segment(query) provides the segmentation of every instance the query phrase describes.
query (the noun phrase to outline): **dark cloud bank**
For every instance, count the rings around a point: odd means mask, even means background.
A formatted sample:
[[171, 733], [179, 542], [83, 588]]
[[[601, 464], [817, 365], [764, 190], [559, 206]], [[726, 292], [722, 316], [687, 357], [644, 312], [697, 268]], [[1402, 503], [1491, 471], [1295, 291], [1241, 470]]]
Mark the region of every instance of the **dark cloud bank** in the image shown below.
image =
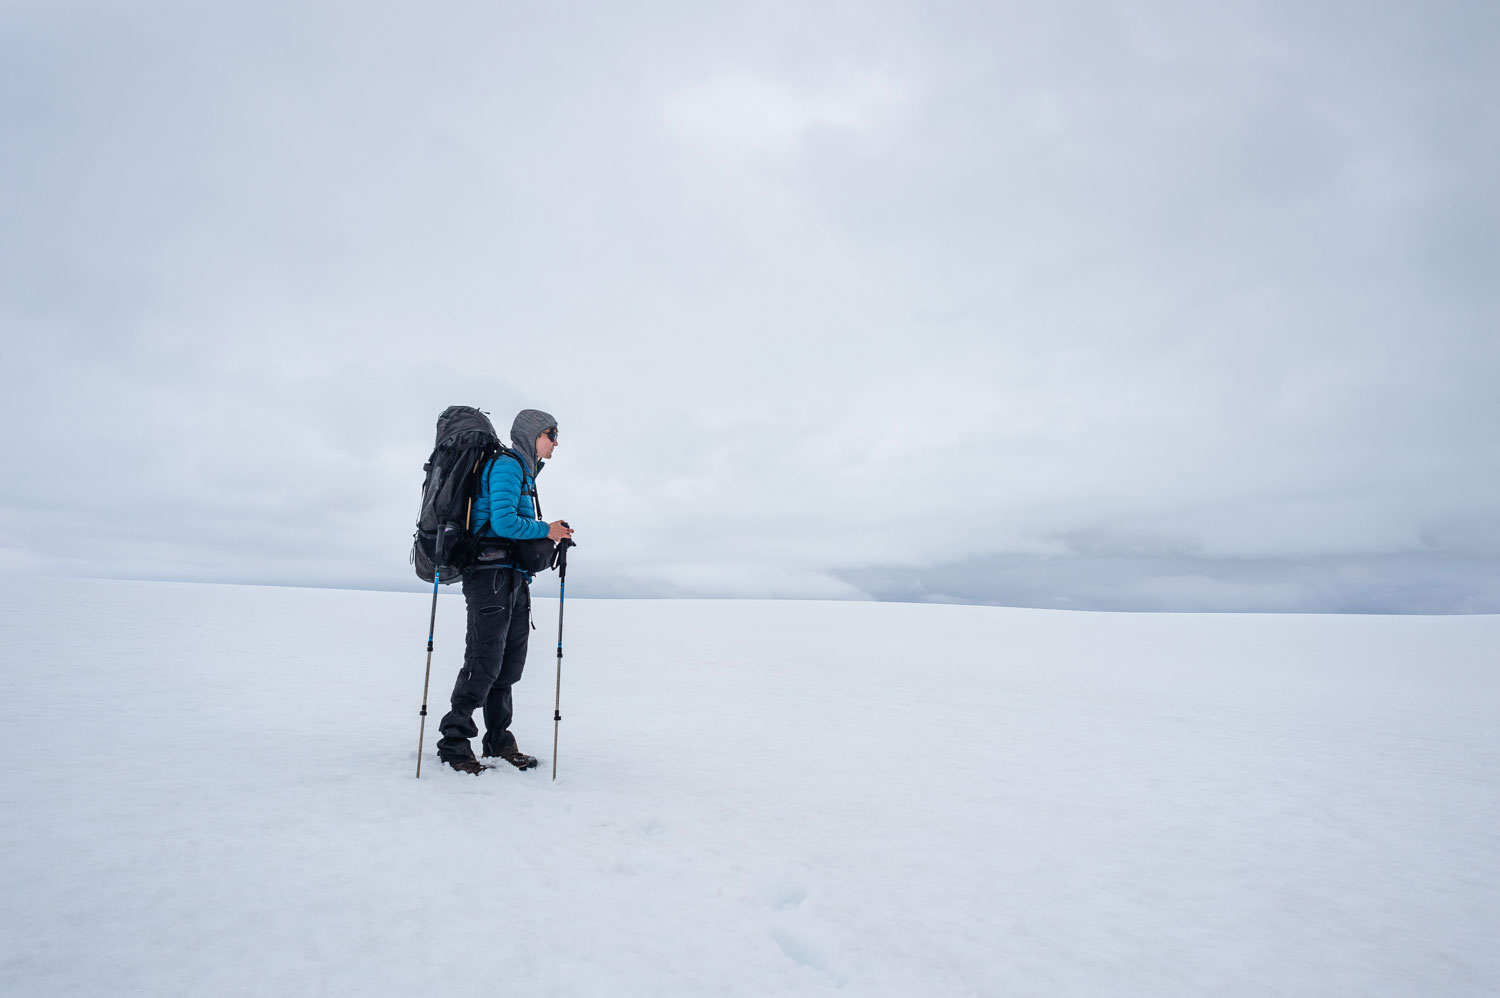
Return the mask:
[[1500, 613], [1500, 562], [1495, 559], [1408, 555], [1367, 558], [1273, 559], [1253, 560], [1121, 557], [1073, 558], [1000, 555], [923, 568], [861, 569], [840, 576], [878, 599], [923, 602], [983, 603], [1023, 607], [1133, 611], [1390, 613]]

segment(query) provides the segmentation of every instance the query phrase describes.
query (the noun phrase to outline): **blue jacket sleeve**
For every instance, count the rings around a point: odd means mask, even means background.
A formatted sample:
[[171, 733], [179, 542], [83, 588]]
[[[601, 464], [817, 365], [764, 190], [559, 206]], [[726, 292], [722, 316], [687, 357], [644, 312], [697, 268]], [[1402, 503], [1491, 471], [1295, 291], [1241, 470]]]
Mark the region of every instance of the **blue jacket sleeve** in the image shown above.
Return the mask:
[[[519, 462], [504, 455], [492, 462], [489, 473], [490, 527], [498, 536], [521, 540], [542, 538], [548, 534], [549, 525], [522, 514], [523, 471]], [[524, 499], [525, 510], [529, 513], [534, 507], [527, 495]]]

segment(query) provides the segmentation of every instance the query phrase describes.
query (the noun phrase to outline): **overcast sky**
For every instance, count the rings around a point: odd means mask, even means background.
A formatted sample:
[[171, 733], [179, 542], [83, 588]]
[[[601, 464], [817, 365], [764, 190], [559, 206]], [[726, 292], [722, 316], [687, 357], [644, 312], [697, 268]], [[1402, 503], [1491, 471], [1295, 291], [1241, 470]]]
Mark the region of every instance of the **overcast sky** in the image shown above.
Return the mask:
[[406, 561], [435, 417], [449, 403], [480, 405], [503, 430], [524, 406], [558, 415], [561, 445], [540, 482], [544, 509], [578, 528], [577, 594], [933, 599], [1123, 609], [1500, 611], [1500, 58], [1500, 5], [1471, 3], [890, 3], [680, 4], [50, 3], [0, 6], [0, 324], [4, 348], [0, 567], [49, 574], [420, 588]]

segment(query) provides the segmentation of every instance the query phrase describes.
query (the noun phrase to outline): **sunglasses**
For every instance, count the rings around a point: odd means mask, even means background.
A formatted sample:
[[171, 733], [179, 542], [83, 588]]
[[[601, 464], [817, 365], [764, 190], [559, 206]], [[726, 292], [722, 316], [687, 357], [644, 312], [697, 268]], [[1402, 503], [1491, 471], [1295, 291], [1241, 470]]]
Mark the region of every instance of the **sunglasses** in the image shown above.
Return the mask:
[[548, 437], [550, 441], [556, 444], [558, 440], [558, 427], [550, 427], [542, 432]]

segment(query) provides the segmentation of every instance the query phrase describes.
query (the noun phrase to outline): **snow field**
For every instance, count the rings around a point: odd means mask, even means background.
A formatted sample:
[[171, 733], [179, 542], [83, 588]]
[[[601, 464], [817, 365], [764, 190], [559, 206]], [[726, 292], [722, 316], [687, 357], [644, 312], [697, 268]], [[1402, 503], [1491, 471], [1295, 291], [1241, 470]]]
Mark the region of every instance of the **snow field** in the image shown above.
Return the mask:
[[892, 604], [729, 601], [568, 601], [559, 779], [550, 781], [556, 601], [539, 599], [528, 672], [516, 689], [518, 739], [542, 767], [469, 777], [439, 767], [431, 749], [463, 648], [462, 597], [441, 597], [422, 780], [413, 779], [429, 596], [402, 594], [116, 582], [0, 580], [5, 725], [0, 727], [0, 993], [8, 995], [416, 994], [697, 995], [1488, 995], [1500, 990], [1500, 789], [1500, 678], [1494, 666], [1500, 618], [1133, 615]]

